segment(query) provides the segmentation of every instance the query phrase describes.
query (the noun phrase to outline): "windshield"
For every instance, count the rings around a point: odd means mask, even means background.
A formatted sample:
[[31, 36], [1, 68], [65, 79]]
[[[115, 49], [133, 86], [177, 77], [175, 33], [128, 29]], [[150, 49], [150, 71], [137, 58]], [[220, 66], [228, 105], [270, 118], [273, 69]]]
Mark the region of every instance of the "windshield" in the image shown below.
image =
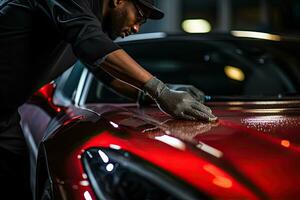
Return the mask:
[[200, 39], [196, 37], [190, 38], [178, 37], [173, 39], [167, 39], [159, 41], [152, 41], [136, 42], [132, 44], [123, 45], [123, 48], [143, 66], [153, 74], [166, 83], [177, 84], [186, 84], [193, 85], [205, 92], [205, 95], [223, 97], [227, 96], [244, 99], [262, 98], [275, 98], [298, 97], [300, 81], [300, 60], [296, 49], [298, 44], [291, 42], [279, 42], [259, 40], [222, 40]]

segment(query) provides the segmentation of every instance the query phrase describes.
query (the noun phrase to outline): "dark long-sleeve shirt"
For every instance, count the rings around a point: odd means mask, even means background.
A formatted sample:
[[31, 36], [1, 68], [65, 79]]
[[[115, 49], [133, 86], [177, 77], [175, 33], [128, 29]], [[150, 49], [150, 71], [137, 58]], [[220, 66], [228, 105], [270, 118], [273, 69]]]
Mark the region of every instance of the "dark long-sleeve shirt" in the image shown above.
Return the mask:
[[119, 48], [102, 30], [102, 0], [0, 0], [0, 148], [5, 148], [13, 152], [19, 152], [24, 142], [22, 135], [18, 128], [13, 127], [17, 124], [15, 115], [18, 107], [25, 102], [30, 95], [44, 84], [52, 80], [61, 73], [71, 66], [74, 61], [74, 55], [88, 66], [91, 66], [97, 61]]
[[0, 0], [0, 116], [15, 110], [20, 105], [37, 89], [44, 84], [54, 78], [69, 67], [70, 62], [61, 62], [58, 67], [57, 62], [58, 58], [65, 59], [61, 57], [66, 48], [70, 45], [75, 55], [84, 63], [91, 65], [108, 54], [120, 48], [103, 32], [101, 23], [102, 19], [102, 0]]

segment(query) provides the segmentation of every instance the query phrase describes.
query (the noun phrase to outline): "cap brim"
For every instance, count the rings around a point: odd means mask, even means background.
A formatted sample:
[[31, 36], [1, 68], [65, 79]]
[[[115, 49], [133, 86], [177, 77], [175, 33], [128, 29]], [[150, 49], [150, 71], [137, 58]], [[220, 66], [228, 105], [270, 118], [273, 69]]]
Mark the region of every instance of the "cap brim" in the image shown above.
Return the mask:
[[163, 18], [164, 16], [164, 15], [163, 11], [149, 3], [142, 1], [140, 1], [141, 5], [142, 3], [143, 5], [151, 10], [151, 13], [149, 17], [147, 18], [151, 19], [158, 20]]

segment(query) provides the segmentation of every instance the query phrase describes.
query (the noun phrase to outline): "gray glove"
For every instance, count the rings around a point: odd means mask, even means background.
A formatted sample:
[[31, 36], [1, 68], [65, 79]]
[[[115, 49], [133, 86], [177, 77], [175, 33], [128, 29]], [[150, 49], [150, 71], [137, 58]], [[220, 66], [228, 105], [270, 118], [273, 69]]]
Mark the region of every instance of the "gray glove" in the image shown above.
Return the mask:
[[213, 115], [211, 110], [207, 107], [202, 104], [198, 101], [191, 95], [188, 92], [171, 90], [161, 81], [154, 77], [154, 78], [147, 82], [144, 87], [144, 91], [150, 95], [157, 103], [160, 109], [176, 118], [179, 118], [191, 120], [201, 120], [214, 121], [218, 119]]
[[204, 103], [205, 99], [205, 94], [201, 91], [192, 85], [187, 85], [181, 84], [183, 85], [175, 84], [165, 84], [171, 89], [177, 91], [183, 91], [187, 92], [191, 95], [198, 101], [202, 103]]

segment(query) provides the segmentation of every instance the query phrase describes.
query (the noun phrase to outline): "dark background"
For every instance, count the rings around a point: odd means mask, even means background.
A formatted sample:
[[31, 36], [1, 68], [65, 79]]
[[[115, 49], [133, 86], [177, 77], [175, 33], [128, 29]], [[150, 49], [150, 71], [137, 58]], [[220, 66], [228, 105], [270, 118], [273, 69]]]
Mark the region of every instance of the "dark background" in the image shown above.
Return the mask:
[[183, 32], [182, 22], [187, 19], [204, 19], [211, 25], [211, 32], [228, 32], [232, 30], [237, 30], [258, 31], [272, 33], [281, 33], [293, 35], [298, 35], [300, 32], [300, 0], [157, 0], [158, 5], [166, 14], [165, 18], [159, 22], [151, 21], [144, 26], [141, 32], [159, 32], [161, 31], [171, 33]]

